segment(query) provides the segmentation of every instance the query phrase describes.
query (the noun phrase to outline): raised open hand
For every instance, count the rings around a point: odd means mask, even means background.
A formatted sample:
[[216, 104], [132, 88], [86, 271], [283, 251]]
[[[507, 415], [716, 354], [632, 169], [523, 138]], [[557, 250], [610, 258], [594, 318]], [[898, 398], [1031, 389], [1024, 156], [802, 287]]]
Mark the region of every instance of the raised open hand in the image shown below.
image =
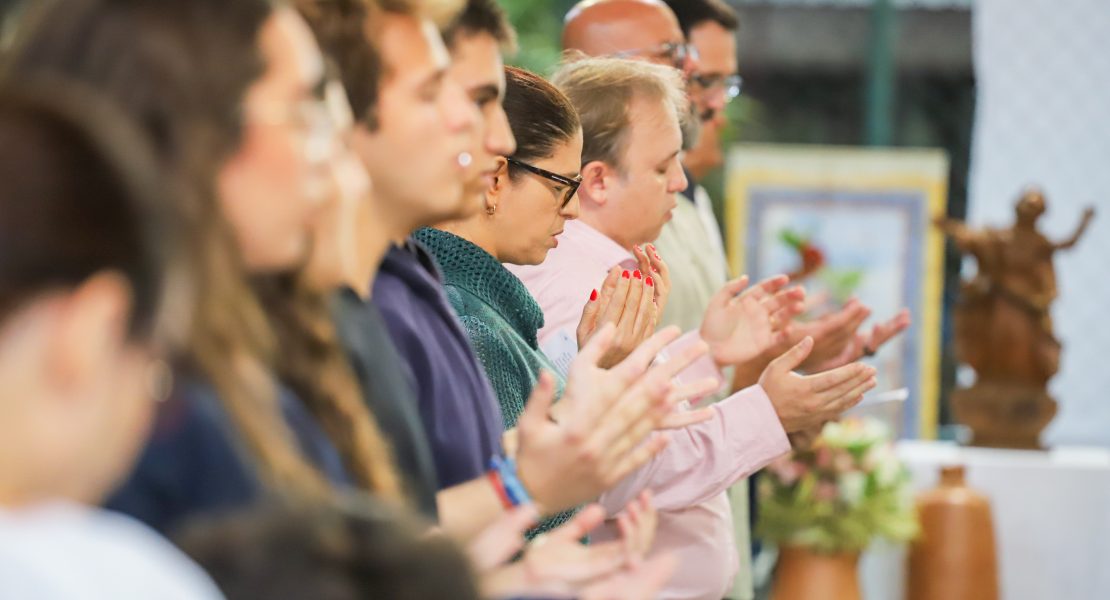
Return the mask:
[[767, 394], [784, 428], [787, 433], [797, 432], [834, 418], [860, 401], [864, 393], [876, 385], [874, 368], [858, 363], [849, 364], [820, 374], [804, 376], [794, 372], [813, 351], [814, 339], [807, 337], [769, 365], [760, 378], [759, 383]]
[[600, 295], [594, 291], [583, 309], [583, 314], [576, 332], [579, 347], [583, 348], [604, 324], [612, 323], [617, 327], [614, 339], [609, 348], [598, 363], [604, 368], [608, 368], [620, 362], [653, 333], [661, 311], [653, 301], [656, 283], [652, 276], [644, 277], [640, 271], [631, 272], [620, 267], [613, 267], [602, 284]]
[[657, 436], [644, 443], [650, 433], [661, 425], [673, 411], [676, 403], [686, 399], [670, 382], [676, 374], [705, 353], [705, 345], [690, 346], [661, 364], [651, 363], [662, 348], [679, 336], [678, 327], [666, 328], [644, 342], [621, 363], [610, 369], [599, 367], [599, 361], [611, 342], [615, 328], [608, 323], [582, 350], [572, 363], [563, 397], [553, 420], [550, 410], [555, 389], [549, 374], [542, 374], [518, 422], [518, 450], [516, 456], [522, 482], [545, 515], [558, 512], [595, 498], [646, 462], [666, 444], [666, 436]]
[[871, 313], [870, 309], [854, 299], [844, 305], [840, 310], [806, 322], [795, 321], [787, 330], [786, 339], [771, 350], [772, 355], [779, 355], [808, 337], [812, 338], [814, 343], [812, 350], [800, 368], [807, 371], [819, 371], [834, 360], [849, 351], [856, 339], [857, 331]]
[[784, 275], [767, 279], [752, 287], [745, 290], [748, 282], [747, 276], [731, 281], [715, 294], [707, 308], [700, 332], [701, 337], [709, 344], [711, 356], [719, 366], [737, 365], [758, 359], [773, 348], [786, 342], [789, 336], [789, 322], [801, 309], [804, 292], [801, 288], [784, 289], [790, 280]]
[[[627, 510], [640, 516], [635, 520], [627, 519], [621, 527], [622, 538], [608, 542], [583, 545], [579, 540], [601, 524], [605, 517], [604, 510], [597, 504], [585, 507], [570, 521], [550, 532], [538, 537], [526, 547], [521, 560], [483, 573], [483, 590], [486, 596], [572, 597], [602, 600], [653, 598], [675, 567], [668, 561], [644, 563], [641, 543], [654, 537], [655, 520], [644, 515], [644, 507], [637, 501]], [[648, 577], [647, 586], [634, 582], [628, 575], [646, 576], [645, 567], [664, 569], [661, 577]]]
[[840, 355], [821, 364], [813, 365], [810, 369], [815, 372], [819, 372], [832, 369], [861, 359], [865, 357], [872, 357], [889, 341], [907, 329], [911, 323], [911, 316], [908, 309], [903, 309], [891, 319], [874, 325], [869, 332], [856, 334], [852, 342], [848, 344]]

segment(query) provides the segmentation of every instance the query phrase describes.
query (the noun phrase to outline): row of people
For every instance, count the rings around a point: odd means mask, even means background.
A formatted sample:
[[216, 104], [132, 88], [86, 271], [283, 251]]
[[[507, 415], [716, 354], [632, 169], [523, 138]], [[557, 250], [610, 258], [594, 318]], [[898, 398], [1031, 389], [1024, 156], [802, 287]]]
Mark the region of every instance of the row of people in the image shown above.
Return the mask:
[[[719, 598], [727, 594], [740, 563], [726, 490], [790, 448], [788, 436], [834, 418], [874, 385], [874, 369], [854, 361], [904, 328], [902, 315], [866, 336], [856, 334], [867, 310], [854, 305], [818, 323], [798, 324], [805, 292], [780, 277], [750, 285], [745, 277], [723, 283], [679, 313], [696, 328], [663, 327], [687, 269], [670, 268], [654, 242], [678, 208], [675, 196], [688, 185], [681, 161], [700, 121], [718, 119], [726, 93], [699, 70], [668, 7], [656, 1], [585, 2], [570, 13], [564, 43], [602, 58], [573, 57], [550, 80], [503, 64], [515, 44], [514, 30], [493, 0], [297, 0], [54, 0], [30, 9], [3, 57], [0, 134], [9, 135], [0, 212], [6, 243], [0, 301], [5, 442], [1, 464], [0, 584], [29, 598], [93, 587], [108, 597], [329, 597], [366, 596], [458, 597]], [[135, 522], [53, 502], [104, 504], [174, 538], [215, 577], [221, 591]], [[637, 49], [588, 46], [620, 31], [636, 46], [644, 14], [680, 37]], [[69, 536], [74, 560], [90, 567], [59, 576], [49, 568], [51, 547]], [[412, 509], [435, 528], [430, 536], [404, 515]], [[706, 409], [691, 405], [717, 392], [724, 399]]]

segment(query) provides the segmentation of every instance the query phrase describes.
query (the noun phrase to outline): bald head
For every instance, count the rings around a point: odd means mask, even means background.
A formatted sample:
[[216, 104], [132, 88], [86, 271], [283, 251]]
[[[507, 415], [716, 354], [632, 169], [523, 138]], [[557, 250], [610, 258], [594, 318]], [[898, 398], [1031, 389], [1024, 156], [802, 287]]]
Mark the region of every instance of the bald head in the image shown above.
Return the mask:
[[665, 43], [684, 44], [683, 33], [673, 12], [664, 2], [657, 0], [582, 0], [567, 13], [562, 40], [564, 50], [577, 50], [589, 56], [603, 56], [628, 51], [644, 51], [640, 58], [671, 65], [667, 58], [652, 53]]

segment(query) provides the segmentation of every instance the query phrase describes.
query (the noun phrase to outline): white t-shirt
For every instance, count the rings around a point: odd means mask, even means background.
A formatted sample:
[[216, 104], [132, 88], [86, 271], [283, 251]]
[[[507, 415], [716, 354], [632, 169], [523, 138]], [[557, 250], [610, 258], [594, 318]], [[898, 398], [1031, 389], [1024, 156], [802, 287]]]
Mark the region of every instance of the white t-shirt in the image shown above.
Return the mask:
[[66, 503], [51, 503], [15, 510], [0, 509], [0, 600], [219, 600], [223, 597], [214, 584], [200, 568], [166, 540], [136, 520], [119, 514]]

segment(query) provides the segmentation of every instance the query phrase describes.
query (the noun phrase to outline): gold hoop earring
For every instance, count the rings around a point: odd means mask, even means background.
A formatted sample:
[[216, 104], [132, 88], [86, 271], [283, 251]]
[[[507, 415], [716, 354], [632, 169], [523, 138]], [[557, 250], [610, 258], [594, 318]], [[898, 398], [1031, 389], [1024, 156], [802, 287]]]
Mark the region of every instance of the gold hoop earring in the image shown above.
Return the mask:
[[496, 205], [486, 206], [486, 214], [490, 216], [494, 215], [496, 211]]

